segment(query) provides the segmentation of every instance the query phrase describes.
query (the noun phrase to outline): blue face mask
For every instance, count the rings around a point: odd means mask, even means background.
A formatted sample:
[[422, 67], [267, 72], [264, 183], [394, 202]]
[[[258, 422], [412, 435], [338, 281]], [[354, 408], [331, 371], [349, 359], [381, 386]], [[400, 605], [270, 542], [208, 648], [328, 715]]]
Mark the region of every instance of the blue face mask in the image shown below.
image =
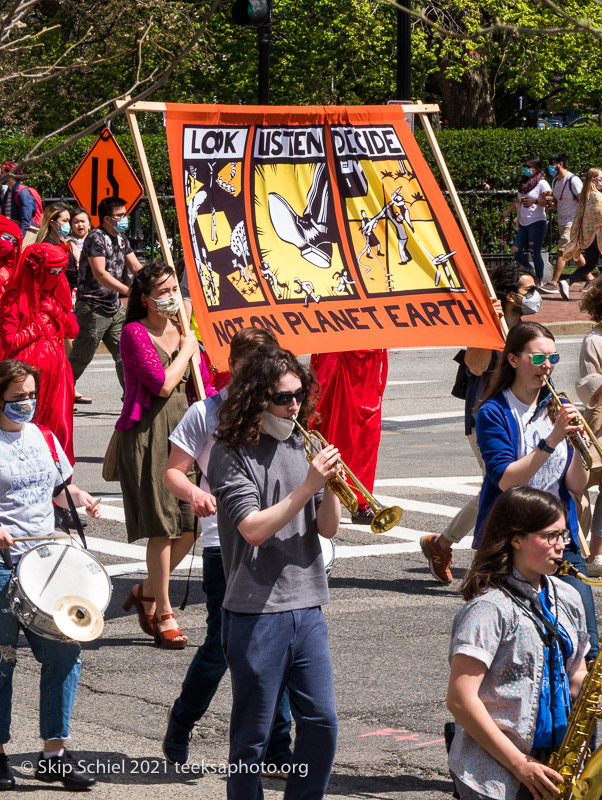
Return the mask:
[[550, 165], [547, 169], [550, 176], [550, 177], [555, 178], [558, 173], [558, 168], [555, 166]]
[[527, 177], [531, 177], [533, 173], [533, 172], [532, 168], [528, 167], [524, 167], [523, 170], [524, 176]]
[[114, 226], [115, 230], [119, 233], [123, 233], [128, 229], [129, 225], [129, 217], [124, 218], [116, 221]]
[[62, 223], [58, 231], [59, 236], [65, 237], [69, 235], [71, 231], [71, 227], [69, 223]]
[[3, 413], [13, 422], [19, 424], [31, 422], [34, 416], [36, 408], [36, 398], [28, 399], [19, 401], [7, 402], [4, 403]]

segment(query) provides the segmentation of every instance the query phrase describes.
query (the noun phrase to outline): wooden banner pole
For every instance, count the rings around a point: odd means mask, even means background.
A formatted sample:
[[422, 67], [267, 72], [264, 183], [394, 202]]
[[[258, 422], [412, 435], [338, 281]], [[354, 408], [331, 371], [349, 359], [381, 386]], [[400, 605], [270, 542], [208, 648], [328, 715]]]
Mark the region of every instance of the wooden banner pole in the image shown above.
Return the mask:
[[[462, 230], [469, 246], [483, 282], [492, 301], [497, 299], [494, 289], [463, 207], [435, 135], [426, 111], [421, 110], [416, 113], [420, 119], [442, 176], [451, 198]], [[503, 316], [500, 321], [503, 333], [507, 336], [508, 326]], [[406, 106], [402, 107], [406, 110]]]
[[[138, 159], [144, 185], [163, 258], [166, 264], [173, 268], [174, 262], [166, 231], [145, 152], [136, 117], [136, 109], [134, 104], [125, 111], [128, 121], [132, 138]], [[190, 362], [197, 397], [200, 401], [206, 397], [200, 371], [200, 353], [195, 353]], [[180, 308], [178, 312], [178, 320], [182, 334], [187, 335], [191, 330], [182, 299], [178, 282], [178, 290], [180, 294]], [[119, 108], [126, 104], [130, 98], [126, 97], [122, 100], [116, 100], [115, 105]]]

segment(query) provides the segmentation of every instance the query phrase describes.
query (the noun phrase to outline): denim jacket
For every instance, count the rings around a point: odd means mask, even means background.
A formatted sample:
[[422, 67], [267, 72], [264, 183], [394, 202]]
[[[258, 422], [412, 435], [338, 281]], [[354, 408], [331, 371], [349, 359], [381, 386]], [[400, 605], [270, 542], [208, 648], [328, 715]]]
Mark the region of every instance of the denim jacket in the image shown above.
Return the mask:
[[[545, 649], [534, 622], [502, 589], [491, 589], [469, 601], [456, 616], [453, 627], [449, 658], [457, 654], [467, 655], [485, 663], [487, 671], [479, 690], [479, 696], [495, 723], [520, 751], [527, 754], [532, 750], [543, 672]], [[457, 723], [456, 732], [449, 755], [449, 767], [463, 783], [488, 797], [504, 800], [515, 798], [519, 788], [519, 780], [495, 759]], [[558, 599], [558, 621], [567, 631], [573, 646], [565, 668], [569, 679], [574, 675], [590, 645], [585, 622], [585, 612], [579, 595], [573, 587], [555, 578], [548, 578], [554, 583]], [[515, 571], [508, 581], [534, 602], [541, 611], [541, 603], [536, 590]]]

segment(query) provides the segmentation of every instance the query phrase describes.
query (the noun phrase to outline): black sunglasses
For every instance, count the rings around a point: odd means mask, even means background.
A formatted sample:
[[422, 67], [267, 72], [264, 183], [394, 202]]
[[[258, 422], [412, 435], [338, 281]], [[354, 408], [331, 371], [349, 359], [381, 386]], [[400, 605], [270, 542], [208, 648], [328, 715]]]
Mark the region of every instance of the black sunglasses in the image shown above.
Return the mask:
[[305, 390], [301, 389], [295, 392], [283, 392], [277, 393], [272, 396], [271, 401], [278, 406], [286, 406], [291, 404], [294, 399], [300, 405], [306, 396]]

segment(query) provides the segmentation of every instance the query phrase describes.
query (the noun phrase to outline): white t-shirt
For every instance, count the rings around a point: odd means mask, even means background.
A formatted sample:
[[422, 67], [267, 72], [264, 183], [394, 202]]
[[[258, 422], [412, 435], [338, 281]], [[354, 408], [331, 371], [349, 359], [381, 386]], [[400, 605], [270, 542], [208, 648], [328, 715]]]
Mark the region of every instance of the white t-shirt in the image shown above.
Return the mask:
[[566, 225], [572, 222], [575, 216], [578, 205], [578, 198], [583, 188], [583, 184], [580, 178], [569, 172], [564, 178], [555, 178], [552, 184], [552, 192], [557, 204], [558, 226]]
[[518, 193], [518, 197], [520, 202], [519, 209], [519, 225], [526, 226], [538, 221], [546, 221], [547, 219], [544, 207], [536, 204], [528, 207], [522, 206], [522, 198], [527, 197], [537, 201], [542, 194], [551, 190], [549, 183], [542, 178], [531, 191], [526, 194]]
[[[213, 435], [217, 427], [217, 410], [227, 395], [227, 389], [223, 388], [219, 394], [204, 400], [196, 402], [188, 409], [180, 422], [169, 437], [170, 441], [196, 460], [201, 472], [200, 488], [204, 491], [210, 493], [210, 488], [206, 478], [210, 453], [215, 442]], [[220, 547], [217, 522], [217, 514], [201, 519], [202, 539], [203, 547]]]
[[[539, 441], [548, 437], [552, 430], [554, 424], [549, 417], [545, 407], [536, 412], [536, 405], [529, 406], [521, 402], [508, 388], [503, 392], [518, 426], [519, 436], [519, 459], [532, 452], [536, 448]], [[534, 488], [549, 492], [559, 497], [559, 489], [560, 481], [565, 469], [568, 456], [567, 439], [563, 439], [549, 456], [528, 484]]]
[[[43, 435], [34, 423], [26, 423], [21, 431], [12, 433], [0, 429], [0, 524], [13, 537], [53, 535], [55, 529], [53, 499], [54, 490], [63, 482]], [[15, 564], [21, 556], [41, 542], [23, 542], [14, 544], [9, 550]], [[64, 479], [68, 479], [72, 474], [72, 467], [55, 436], [54, 440]]]

